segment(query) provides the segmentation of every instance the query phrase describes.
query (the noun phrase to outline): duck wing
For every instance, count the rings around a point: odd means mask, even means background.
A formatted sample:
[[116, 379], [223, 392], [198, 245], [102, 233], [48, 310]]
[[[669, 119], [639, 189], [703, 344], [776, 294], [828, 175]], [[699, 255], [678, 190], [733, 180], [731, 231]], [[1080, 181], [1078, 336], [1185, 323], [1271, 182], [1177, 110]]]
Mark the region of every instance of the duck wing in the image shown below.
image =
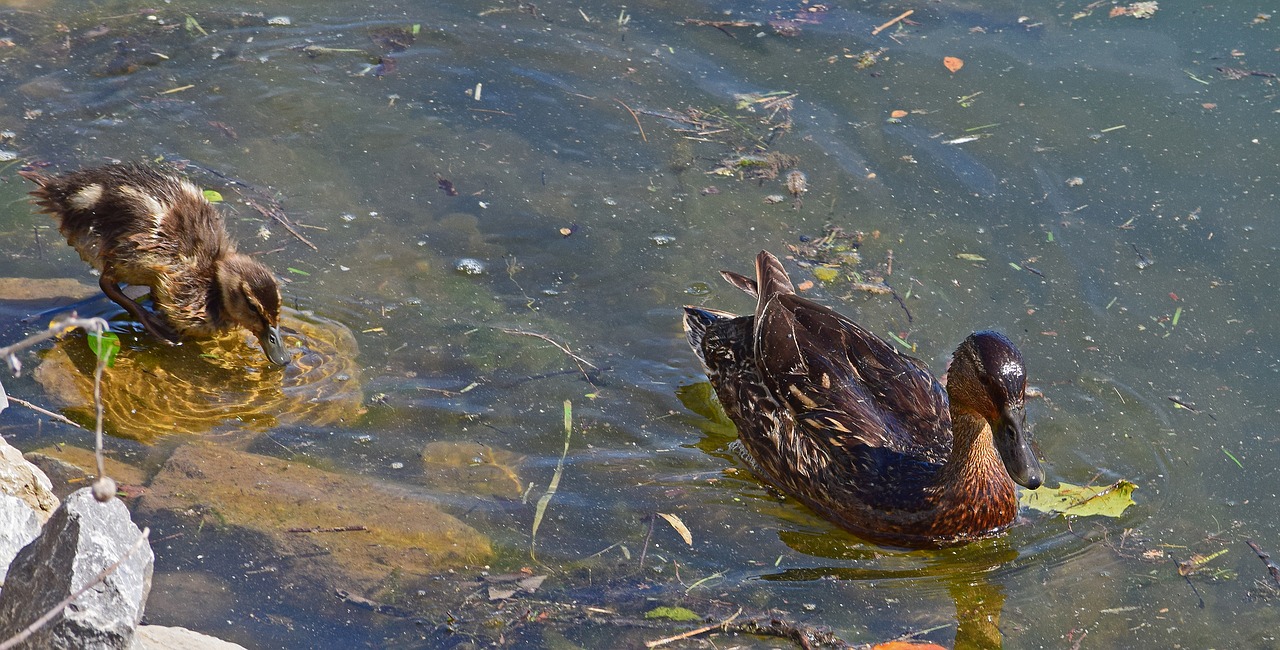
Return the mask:
[[887, 342], [832, 310], [787, 291], [790, 285], [770, 276], [768, 267], [758, 282], [760, 301], [755, 322], [755, 361], [773, 396], [787, 406], [799, 426], [839, 447], [867, 446], [884, 448], [917, 457], [927, 462], [942, 462], [950, 451], [951, 427], [947, 396], [943, 388], [919, 360], [897, 352]]

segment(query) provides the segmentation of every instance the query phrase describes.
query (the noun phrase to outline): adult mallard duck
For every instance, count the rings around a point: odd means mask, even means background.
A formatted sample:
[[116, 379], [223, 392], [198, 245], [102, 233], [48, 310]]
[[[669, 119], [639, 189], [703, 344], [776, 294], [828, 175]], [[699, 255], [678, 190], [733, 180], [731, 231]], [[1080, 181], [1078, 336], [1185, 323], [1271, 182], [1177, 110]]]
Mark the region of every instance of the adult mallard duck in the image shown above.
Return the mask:
[[743, 316], [692, 306], [685, 308], [685, 331], [729, 417], [735, 422], [748, 461], [767, 481], [839, 525], [870, 541], [904, 547], [940, 547], [996, 534], [1017, 518], [1016, 483], [1035, 490], [1044, 478], [1026, 433], [1024, 406], [1026, 375], [1021, 355], [1010, 340], [994, 331], [971, 334], [954, 353], [945, 390], [920, 360], [898, 353], [890, 344], [835, 311], [799, 296], [778, 259], [766, 251], [756, 257], [756, 280], [724, 271], [727, 281], [757, 298], [755, 313]]
[[[149, 333], [172, 344], [184, 337], [205, 337], [241, 326], [256, 335], [268, 359], [283, 366], [289, 361], [278, 326], [281, 296], [275, 275], [262, 263], [238, 251], [226, 231], [221, 215], [194, 184], [177, 176], [142, 164], [114, 164], [51, 177], [29, 168], [18, 173], [40, 186], [31, 193], [41, 210], [57, 218], [62, 233], [81, 258], [100, 272], [99, 284], [104, 293], [136, 318]], [[120, 283], [149, 287], [158, 317], [121, 292]]]

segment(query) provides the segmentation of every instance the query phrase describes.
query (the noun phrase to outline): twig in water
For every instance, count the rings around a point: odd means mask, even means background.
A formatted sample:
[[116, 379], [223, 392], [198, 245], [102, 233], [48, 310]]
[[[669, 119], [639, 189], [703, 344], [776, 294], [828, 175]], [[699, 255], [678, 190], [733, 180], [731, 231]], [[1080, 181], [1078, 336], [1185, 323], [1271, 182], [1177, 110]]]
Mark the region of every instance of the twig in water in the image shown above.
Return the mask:
[[587, 366], [594, 370], [598, 370], [599, 368], [585, 359], [573, 353], [567, 346], [557, 342], [544, 334], [516, 329], [498, 328], [499, 330], [509, 334], [529, 336], [543, 340], [550, 343], [573, 359], [586, 380], [593, 386], [589, 374], [583, 366]]
[[265, 217], [273, 219], [279, 223], [296, 238], [313, 250], [318, 251], [318, 248], [294, 228], [292, 223], [281, 209], [274, 205], [268, 207], [261, 204], [252, 197], [246, 196], [242, 194], [247, 204]]
[[885, 29], [903, 20], [913, 14], [915, 10], [908, 10], [891, 20], [882, 24], [874, 29], [871, 34], [873, 36], [877, 35]]
[[637, 116], [636, 112], [620, 100], [614, 97], [614, 100], [626, 109], [633, 118], [638, 127], [643, 142], [647, 143], [647, 138], [643, 129], [643, 127]]
[[697, 26], [710, 26], [715, 28], [731, 38], [736, 39], [737, 37], [726, 28], [733, 27], [761, 27], [764, 23], [753, 21], [738, 21], [734, 20], [726, 21], [717, 21], [689, 18], [685, 18], [685, 24]]
[[360, 525], [355, 525], [351, 526], [325, 527], [316, 527], [306, 528], [302, 527], [294, 528], [290, 528], [285, 531], [288, 533], [328, 533], [351, 532], [369, 532], [368, 526]]
[[83, 430], [87, 430], [87, 428], [71, 420], [60, 414], [48, 410], [25, 400], [11, 396], [7, 396], [9, 401], [37, 412], [61, 422]]
[[672, 642], [690, 638], [727, 625], [733, 621], [743, 612], [740, 607], [737, 612], [722, 622], [708, 625], [684, 632], [680, 634], [651, 641], [647, 641], [645, 644], [647, 648], [655, 648]]
[[56, 617], [62, 614], [63, 610], [79, 597], [102, 582], [118, 569], [120, 565], [142, 546], [149, 536], [150, 528], [144, 528], [139, 537], [129, 549], [115, 562], [101, 571], [94, 579], [60, 602], [22, 631], [0, 644], [0, 650], [8, 650], [21, 644], [37, 631]]
[[913, 323], [913, 318], [909, 309], [901, 295], [885, 282], [884, 285], [890, 288], [891, 295], [904, 311], [908, 319], [908, 324]]
[[737, 613], [722, 622], [704, 626], [667, 638], [646, 642], [646, 647], [651, 648], [688, 638], [716, 630], [726, 633], [774, 637], [789, 640], [804, 650], [810, 650], [815, 647], [851, 648], [855, 647], [830, 632], [810, 626], [781, 619], [775, 616], [754, 617], [735, 622], [742, 611], [740, 607]]
[[1251, 540], [1245, 540], [1248, 545], [1263, 562], [1276, 585], [1280, 588], [1280, 567], [1270, 559], [1270, 555], [1262, 550], [1261, 547]]
[[641, 551], [639, 559], [639, 568], [642, 572], [643, 569], [648, 547], [650, 543], [654, 530], [656, 519], [654, 515], [650, 514], [647, 518], [649, 523], [648, 529]]

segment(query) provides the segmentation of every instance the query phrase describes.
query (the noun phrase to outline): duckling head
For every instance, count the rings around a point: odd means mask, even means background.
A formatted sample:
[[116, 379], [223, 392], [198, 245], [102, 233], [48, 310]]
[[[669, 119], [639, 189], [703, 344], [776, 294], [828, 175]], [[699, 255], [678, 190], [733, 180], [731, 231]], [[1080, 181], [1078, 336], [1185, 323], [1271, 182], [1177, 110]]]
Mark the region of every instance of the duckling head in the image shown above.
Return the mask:
[[1031, 489], [1037, 489], [1043, 481], [1043, 471], [1031, 447], [1026, 428], [1024, 403], [1026, 386], [1026, 372], [1020, 352], [1008, 338], [996, 331], [980, 331], [972, 334], [956, 350], [948, 377], [948, 390], [953, 407], [975, 411], [983, 415], [991, 425], [993, 442], [1010, 477], [1018, 484]]
[[279, 316], [282, 300], [277, 280], [268, 268], [260, 262], [240, 253], [234, 253], [218, 261], [216, 265], [217, 281], [223, 314], [231, 321], [255, 334], [265, 354], [274, 363], [285, 366], [289, 360], [279, 328]]

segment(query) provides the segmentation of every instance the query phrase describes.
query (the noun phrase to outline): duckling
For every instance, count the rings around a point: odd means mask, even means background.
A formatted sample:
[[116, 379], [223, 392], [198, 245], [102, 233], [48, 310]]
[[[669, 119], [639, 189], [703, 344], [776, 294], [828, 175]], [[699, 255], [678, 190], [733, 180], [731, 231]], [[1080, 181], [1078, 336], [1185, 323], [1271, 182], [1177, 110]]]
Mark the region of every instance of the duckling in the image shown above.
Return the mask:
[[[142, 164], [112, 164], [51, 177], [29, 168], [18, 173], [40, 186], [30, 193], [41, 210], [58, 220], [60, 230], [82, 259], [100, 272], [99, 284], [103, 292], [140, 322], [153, 335], [173, 345], [183, 337], [207, 337], [239, 326], [255, 334], [268, 360], [283, 366], [289, 362], [279, 328], [281, 297], [277, 280], [264, 264], [240, 252], [226, 231], [221, 215], [194, 184], [178, 176]], [[152, 314], [122, 292], [119, 283], [149, 287], [156, 314]]]
[[722, 405], [735, 424], [749, 463], [763, 478], [820, 514], [868, 541], [903, 547], [939, 547], [997, 534], [1016, 519], [1018, 507], [1015, 483], [1036, 490], [1044, 475], [1031, 447], [1025, 421], [1026, 370], [1020, 352], [1006, 336], [994, 331], [974, 332], [954, 352], [945, 390], [922, 362], [895, 350], [890, 344], [837, 312], [797, 295], [785, 269], [774, 255], [762, 250], [756, 258], [756, 279], [723, 271], [728, 282], [757, 298], [755, 313], [743, 316], [692, 306], [685, 307], [684, 323], [688, 341], [701, 361]]

